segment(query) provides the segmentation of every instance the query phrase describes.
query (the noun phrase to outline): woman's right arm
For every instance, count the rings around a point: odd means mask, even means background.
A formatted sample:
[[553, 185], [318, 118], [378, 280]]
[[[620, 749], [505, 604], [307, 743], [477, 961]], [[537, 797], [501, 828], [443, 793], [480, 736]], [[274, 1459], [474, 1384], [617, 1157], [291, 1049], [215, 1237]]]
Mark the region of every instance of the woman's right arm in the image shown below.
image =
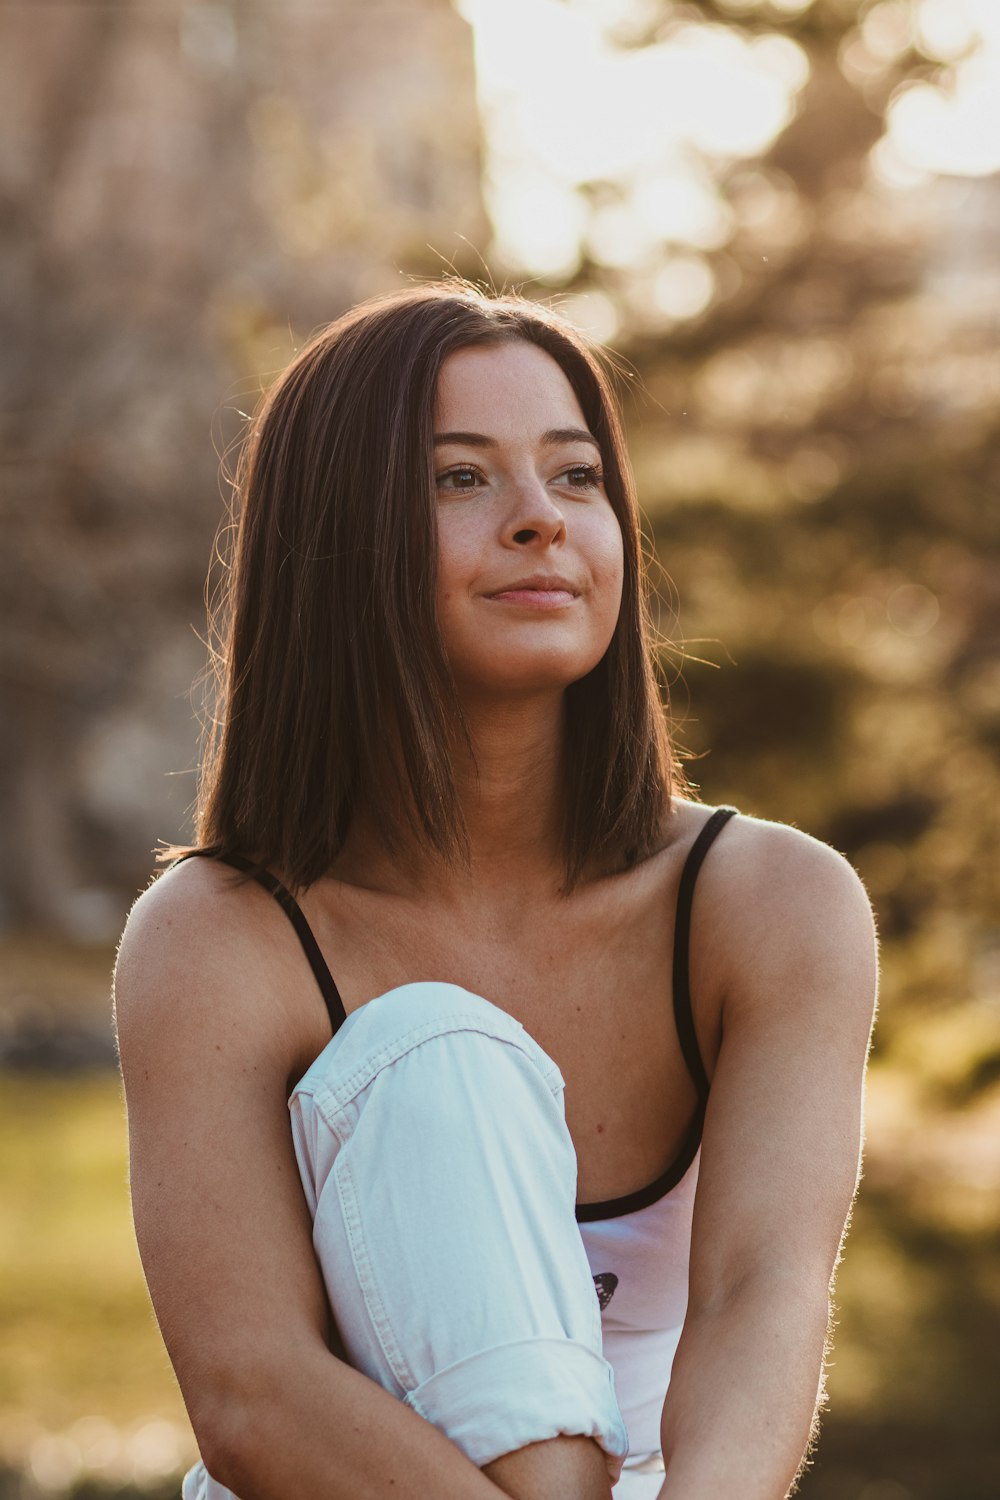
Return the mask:
[[[258, 886], [235, 883], [230, 872], [207, 861], [193, 860], [157, 880], [134, 907], [121, 944], [115, 978], [117, 1028], [128, 1115], [131, 1189], [137, 1240], [156, 1315], [207, 1468], [214, 1478], [245, 1500], [498, 1500], [502, 1491], [435, 1428], [375, 1383], [333, 1356], [327, 1345], [327, 1310], [293, 1151], [286, 1104], [288, 1085], [323, 1044], [323, 1009], [303, 1015], [312, 977], [283, 930], [284, 915]], [[586, 1439], [559, 1439], [507, 1456], [490, 1469], [506, 1493], [529, 1496], [607, 1496], [604, 1456]]]

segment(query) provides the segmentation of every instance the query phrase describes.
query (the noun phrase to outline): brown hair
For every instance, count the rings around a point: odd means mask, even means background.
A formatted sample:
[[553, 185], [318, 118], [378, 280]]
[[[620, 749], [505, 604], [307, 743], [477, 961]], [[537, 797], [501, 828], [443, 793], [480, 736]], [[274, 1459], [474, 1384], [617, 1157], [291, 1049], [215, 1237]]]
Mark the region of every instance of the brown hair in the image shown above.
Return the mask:
[[454, 859], [465, 851], [465, 832], [452, 772], [450, 747], [465, 728], [435, 616], [436, 510], [432, 448], [435, 389], [442, 362], [457, 349], [523, 340], [545, 350], [564, 370], [602, 452], [606, 491], [623, 531], [625, 590], [611, 647], [596, 668], [566, 689], [563, 844], [568, 888], [594, 863], [629, 863], [651, 847], [669, 802], [674, 776], [655, 672], [637, 511], [617, 405], [603, 364], [572, 326], [546, 308], [513, 295], [490, 296], [465, 284], [446, 283], [407, 290], [360, 305], [313, 337], [271, 388], [250, 426], [237, 471], [238, 528], [210, 624], [216, 640], [217, 703], [205, 744], [197, 807], [195, 849], [223, 856], [238, 854], [278, 870], [297, 888], [327, 873], [344, 842], [355, 810], [363, 805], [390, 848], [399, 843], [401, 819], [441, 855]]

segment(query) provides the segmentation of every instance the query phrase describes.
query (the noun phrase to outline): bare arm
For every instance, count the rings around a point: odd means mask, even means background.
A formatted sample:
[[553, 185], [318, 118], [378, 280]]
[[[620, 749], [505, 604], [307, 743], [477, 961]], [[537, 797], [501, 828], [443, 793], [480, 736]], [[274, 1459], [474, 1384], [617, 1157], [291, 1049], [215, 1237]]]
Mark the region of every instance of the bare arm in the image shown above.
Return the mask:
[[157, 1318], [209, 1472], [245, 1500], [470, 1500], [498, 1500], [502, 1493], [548, 1500], [608, 1500], [605, 1458], [589, 1439], [556, 1439], [505, 1457], [482, 1473], [440, 1432], [372, 1381], [333, 1356], [328, 1348], [326, 1305], [292, 1147], [286, 1104], [288, 1085], [327, 1041], [328, 1028], [318, 996], [311, 1011], [302, 996], [313, 996], [312, 976], [280, 925], [286, 920], [266, 895], [253, 886], [237, 887], [222, 868], [196, 860], [161, 879], [137, 904], [123, 938], [116, 974], [116, 1015], [128, 1112], [131, 1184], [137, 1238]]
[[738, 1493], [742, 1500], [785, 1500], [807, 1449], [821, 1388], [831, 1280], [857, 1181], [862, 1132], [863, 1081], [876, 989], [876, 952], [870, 907], [860, 882], [840, 856], [791, 830], [749, 823], [734, 827], [730, 858], [706, 865], [702, 924], [722, 950], [713, 963], [722, 993], [722, 1036], [705, 1130], [692, 1244], [689, 1311], [663, 1413], [662, 1438], [667, 1472], [660, 1500], [714, 1500]]

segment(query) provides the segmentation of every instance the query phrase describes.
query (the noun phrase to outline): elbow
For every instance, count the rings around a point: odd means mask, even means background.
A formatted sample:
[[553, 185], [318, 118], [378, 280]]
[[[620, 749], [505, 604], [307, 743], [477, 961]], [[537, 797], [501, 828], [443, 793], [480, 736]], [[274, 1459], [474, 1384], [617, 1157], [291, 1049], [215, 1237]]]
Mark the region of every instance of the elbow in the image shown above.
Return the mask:
[[241, 1479], [247, 1468], [247, 1458], [239, 1434], [238, 1425], [232, 1422], [230, 1414], [223, 1409], [210, 1414], [189, 1412], [201, 1460], [213, 1481], [236, 1494], [247, 1494], [246, 1486]]
[[331, 1407], [337, 1400], [335, 1372], [342, 1368], [319, 1337], [296, 1339], [290, 1334], [283, 1349], [263, 1345], [249, 1350], [240, 1346], [202, 1358], [196, 1371], [188, 1367], [181, 1386], [202, 1461], [211, 1478], [243, 1500], [272, 1500], [289, 1492], [289, 1481], [308, 1431], [317, 1385], [327, 1391]]
[[197, 1400], [188, 1400], [188, 1412], [203, 1465], [213, 1480], [244, 1500], [263, 1500], [258, 1453], [263, 1437], [264, 1422], [255, 1405], [245, 1393], [235, 1391], [231, 1388], [222, 1391], [202, 1392]]

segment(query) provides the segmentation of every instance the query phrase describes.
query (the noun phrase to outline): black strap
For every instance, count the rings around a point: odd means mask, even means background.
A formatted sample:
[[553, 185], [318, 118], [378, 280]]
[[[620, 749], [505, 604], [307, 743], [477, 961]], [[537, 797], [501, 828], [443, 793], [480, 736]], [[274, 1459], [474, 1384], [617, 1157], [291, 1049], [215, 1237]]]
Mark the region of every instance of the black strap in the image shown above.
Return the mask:
[[[248, 875], [270, 893], [286, 913], [294, 928], [321, 992], [330, 1018], [334, 1035], [346, 1019], [346, 1011], [338, 989], [313, 933], [299, 905], [289, 890], [271, 874], [253, 862], [239, 855], [212, 855], [205, 851], [206, 857], [212, 857]], [[204, 851], [192, 851], [191, 855], [181, 856], [185, 858], [200, 854]]]
[[724, 826], [736, 813], [738, 809], [720, 806], [703, 825], [689, 852], [682, 870], [678, 891], [673, 952], [673, 1006], [676, 1027], [683, 1055], [698, 1094], [700, 1110], [704, 1110], [709, 1091], [709, 1081], [699, 1049], [694, 1023], [690, 982], [690, 947], [692, 904], [697, 876], [708, 850]]
[[684, 1058], [697, 1091], [695, 1110], [677, 1156], [657, 1179], [632, 1193], [614, 1199], [576, 1205], [576, 1219], [581, 1223], [600, 1221], [623, 1216], [640, 1210], [657, 1201], [678, 1184], [690, 1168], [700, 1146], [709, 1090], [709, 1083], [697, 1042], [693, 1019], [689, 969], [691, 913], [696, 879], [708, 849], [737, 809], [725, 806], [716, 810], [703, 826], [688, 853], [680, 877], [675, 924], [673, 963], [673, 1004], [675, 1023]]

